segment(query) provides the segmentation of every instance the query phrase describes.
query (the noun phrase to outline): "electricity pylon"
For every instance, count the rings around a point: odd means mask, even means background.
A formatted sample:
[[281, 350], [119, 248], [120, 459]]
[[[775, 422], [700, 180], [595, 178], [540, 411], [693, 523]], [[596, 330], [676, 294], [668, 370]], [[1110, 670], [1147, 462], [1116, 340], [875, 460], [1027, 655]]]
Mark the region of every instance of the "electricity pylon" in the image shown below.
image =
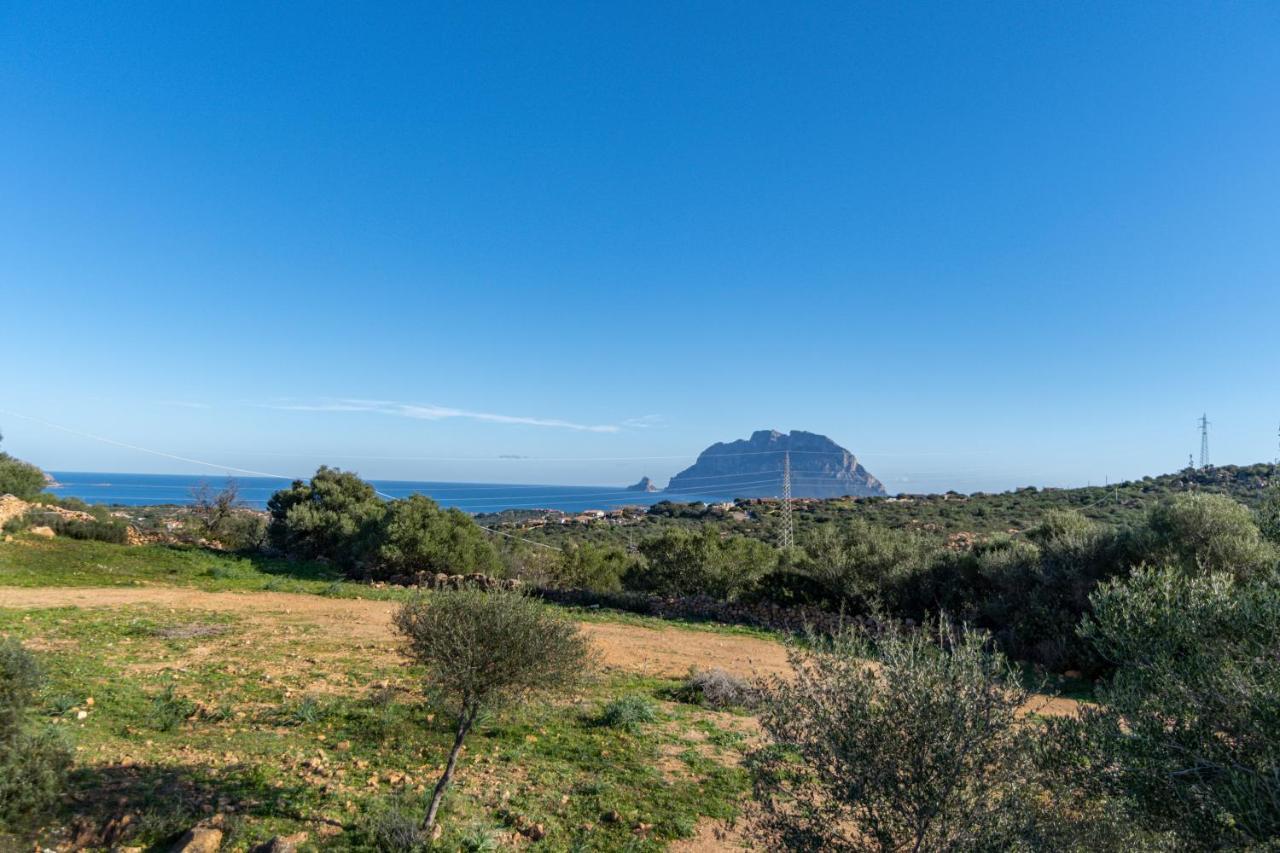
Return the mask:
[[783, 485], [783, 517], [782, 546], [784, 550], [789, 549], [794, 545], [794, 532], [792, 510], [791, 470], [790, 465], [789, 450], [784, 454]]
[[1208, 428], [1210, 423], [1207, 419], [1207, 413], [1204, 413], [1199, 421], [1201, 433], [1200, 465], [1201, 469], [1209, 467], [1209, 449]]

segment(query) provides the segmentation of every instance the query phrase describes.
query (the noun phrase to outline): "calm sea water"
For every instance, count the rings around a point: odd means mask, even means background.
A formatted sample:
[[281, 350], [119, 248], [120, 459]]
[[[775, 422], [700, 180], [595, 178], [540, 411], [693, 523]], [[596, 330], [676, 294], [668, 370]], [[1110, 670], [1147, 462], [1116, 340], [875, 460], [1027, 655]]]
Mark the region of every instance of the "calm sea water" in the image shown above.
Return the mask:
[[[649, 505], [664, 500], [713, 502], [731, 497], [711, 494], [630, 492], [615, 486], [590, 486], [485, 484], [374, 480], [373, 485], [388, 496], [401, 497], [416, 493], [430, 496], [442, 505], [459, 508], [470, 513], [495, 512], [505, 509], [555, 509], [567, 512], [579, 512], [589, 509], [609, 509], [625, 505]], [[133, 506], [191, 503], [193, 490], [205, 481], [215, 490], [222, 489], [228, 478], [220, 476], [77, 472], [50, 472], [59, 483], [50, 492], [61, 497], [77, 497], [89, 503]], [[242, 498], [247, 505], [262, 509], [274, 492], [289, 485], [289, 481], [273, 478], [235, 477]]]

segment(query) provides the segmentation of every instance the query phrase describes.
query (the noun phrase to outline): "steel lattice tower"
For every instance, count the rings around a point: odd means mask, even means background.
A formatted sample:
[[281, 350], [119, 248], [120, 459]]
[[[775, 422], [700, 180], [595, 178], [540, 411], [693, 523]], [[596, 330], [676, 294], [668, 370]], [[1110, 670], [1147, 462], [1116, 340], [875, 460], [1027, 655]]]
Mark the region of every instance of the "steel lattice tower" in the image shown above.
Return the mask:
[[782, 545], [783, 549], [790, 549], [794, 544], [794, 532], [792, 510], [791, 472], [789, 450], [784, 455], [783, 482], [783, 518]]
[[1207, 419], [1207, 413], [1204, 413], [1199, 421], [1201, 433], [1200, 464], [1201, 469], [1209, 467], [1209, 449], [1208, 428], [1210, 423]]

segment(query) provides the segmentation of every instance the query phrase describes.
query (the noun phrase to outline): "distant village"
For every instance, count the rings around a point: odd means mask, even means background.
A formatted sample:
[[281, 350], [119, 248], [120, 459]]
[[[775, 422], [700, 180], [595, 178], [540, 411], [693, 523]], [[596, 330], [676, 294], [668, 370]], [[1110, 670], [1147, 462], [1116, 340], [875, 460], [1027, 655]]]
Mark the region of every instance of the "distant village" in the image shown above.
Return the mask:
[[[506, 510], [501, 512], [485, 514], [479, 517], [496, 519], [511, 527], [528, 530], [553, 526], [596, 525], [624, 526], [641, 523], [646, 516], [652, 514], [667, 514], [679, 507], [698, 507], [699, 516], [722, 517], [725, 521], [746, 522], [758, 520], [757, 509], [778, 505], [782, 501], [778, 498], [754, 497], [708, 504], [683, 504], [665, 501], [650, 505], [629, 505], [608, 509], [589, 509], [573, 512], [551, 509]], [[918, 500], [941, 501], [966, 500], [967, 496], [952, 492], [941, 495], [900, 495], [893, 497], [873, 498], [846, 496], [843, 500], [861, 501], [876, 500], [888, 503], [912, 503]], [[791, 500], [792, 506], [799, 509], [818, 506], [832, 500], [828, 498], [798, 497]]]

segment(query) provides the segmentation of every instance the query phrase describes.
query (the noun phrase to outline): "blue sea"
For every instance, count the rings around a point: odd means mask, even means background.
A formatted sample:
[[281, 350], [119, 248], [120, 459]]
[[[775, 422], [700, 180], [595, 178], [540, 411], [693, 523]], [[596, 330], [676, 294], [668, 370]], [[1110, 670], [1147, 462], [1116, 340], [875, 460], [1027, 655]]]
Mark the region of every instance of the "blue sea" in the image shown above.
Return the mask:
[[[650, 505], [663, 500], [716, 502], [731, 499], [730, 495], [659, 492], [655, 493], [631, 492], [617, 486], [496, 484], [372, 480], [372, 485], [387, 496], [402, 497], [417, 493], [429, 496], [445, 507], [456, 507], [472, 514], [513, 510], [553, 509], [573, 513], [594, 509], [607, 510], [626, 505]], [[213, 490], [221, 490], [229, 478], [222, 476], [179, 475], [84, 472], [49, 472], [58, 483], [48, 491], [60, 497], [76, 497], [88, 503], [135, 506], [191, 503], [193, 490], [207, 482]], [[272, 477], [234, 477], [245, 505], [261, 509], [274, 492], [289, 485], [289, 481]]]

